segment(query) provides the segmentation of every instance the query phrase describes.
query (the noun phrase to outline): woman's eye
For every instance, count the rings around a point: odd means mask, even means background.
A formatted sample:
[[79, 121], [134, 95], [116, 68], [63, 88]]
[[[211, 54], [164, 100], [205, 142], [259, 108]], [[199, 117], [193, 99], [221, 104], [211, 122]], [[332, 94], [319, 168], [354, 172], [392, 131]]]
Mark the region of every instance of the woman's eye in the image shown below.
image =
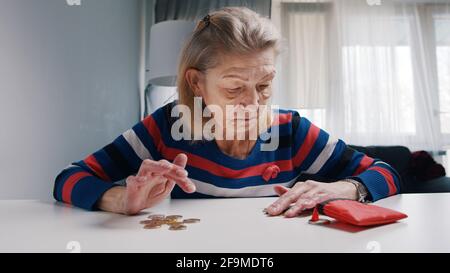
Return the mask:
[[264, 90], [268, 88], [270, 86], [267, 84], [263, 84], [265, 85], [260, 85], [259, 88], [259, 90]]
[[238, 88], [234, 88], [226, 89], [229, 91], [233, 93], [234, 92], [238, 92], [242, 90], [242, 87], [236, 87]]

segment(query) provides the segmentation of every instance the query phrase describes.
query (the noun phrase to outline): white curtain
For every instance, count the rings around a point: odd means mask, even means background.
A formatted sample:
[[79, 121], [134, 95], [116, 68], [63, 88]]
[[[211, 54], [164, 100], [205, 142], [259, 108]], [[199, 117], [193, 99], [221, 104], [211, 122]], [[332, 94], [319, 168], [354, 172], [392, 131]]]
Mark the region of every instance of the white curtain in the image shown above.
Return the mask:
[[432, 151], [449, 149], [450, 141], [450, 0], [423, 0], [419, 1], [385, 0], [374, 1], [362, 0], [296, 1], [272, 0], [272, 20], [277, 24], [286, 40], [287, 49], [282, 55], [277, 66], [278, 74], [274, 103], [283, 107], [299, 109], [301, 114], [331, 133], [353, 145], [406, 145], [412, 150], [422, 149]]

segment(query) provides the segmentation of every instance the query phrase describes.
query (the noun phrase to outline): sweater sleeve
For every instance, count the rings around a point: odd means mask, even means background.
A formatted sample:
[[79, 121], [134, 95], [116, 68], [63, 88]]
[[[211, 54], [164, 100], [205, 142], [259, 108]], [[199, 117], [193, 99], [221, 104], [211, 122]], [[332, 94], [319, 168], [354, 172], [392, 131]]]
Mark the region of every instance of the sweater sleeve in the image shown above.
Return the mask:
[[331, 137], [328, 133], [311, 123], [307, 118], [297, 116], [299, 120], [299, 124], [295, 134], [293, 165], [301, 172], [337, 180], [349, 178], [359, 181], [365, 185], [369, 193], [369, 199], [374, 201], [400, 193], [400, 177], [396, 170], [388, 164], [376, 158], [372, 158], [362, 153], [351, 148], [342, 140]]
[[161, 157], [157, 146], [161, 136], [154, 133], [157, 125], [156, 119], [161, 115], [161, 109], [144, 119], [99, 150], [89, 155], [81, 161], [74, 162], [61, 171], [57, 176], [54, 184], [53, 195], [56, 200], [88, 210], [97, 210], [97, 202], [106, 191], [111, 188], [118, 185], [116, 182], [126, 178], [130, 175], [137, 173], [141, 164], [144, 159], [148, 159], [159, 160]]

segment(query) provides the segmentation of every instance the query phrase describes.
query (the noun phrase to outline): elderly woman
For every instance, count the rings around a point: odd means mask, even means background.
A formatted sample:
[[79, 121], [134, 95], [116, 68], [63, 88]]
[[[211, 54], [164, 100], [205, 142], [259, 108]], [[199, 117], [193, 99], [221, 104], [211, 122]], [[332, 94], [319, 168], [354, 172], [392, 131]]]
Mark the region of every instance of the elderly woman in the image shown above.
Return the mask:
[[[394, 169], [386, 163], [369, 157], [348, 147], [342, 140], [333, 138], [293, 110], [269, 110], [276, 58], [280, 51], [280, 37], [269, 20], [246, 8], [225, 8], [208, 15], [199, 22], [184, 47], [180, 59], [177, 83], [179, 100], [165, 105], [118, 137], [111, 143], [80, 161], [72, 163], [57, 176], [53, 193], [56, 200], [90, 210], [101, 210], [131, 215], [153, 206], [170, 195], [174, 198], [243, 197], [280, 196], [277, 200], [267, 208], [268, 214], [293, 217], [323, 201], [332, 198], [344, 198], [362, 201], [373, 201], [399, 193], [400, 177]], [[182, 135], [195, 136], [196, 127], [206, 126], [212, 120], [211, 135], [200, 138], [179, 137], [179, 128], [189, 133]], [[296, 183], [302, 173], [324, 178], [334, 182], [324, 183], [312, 180]], [[210, 116], [189, 117], [189, 113], [196, 113], [195, 106], [200, 106], [200, 112], [210, 108]], [[177, 108], [191, 110], [181, 112], [184, 119], [183, 126], [174, 129], [174, 125], [182, 118], [177, 119]], [[244, 115], [220, 115], [218, 110], [226, 112], [227, 106]], [[279, 145], [274, 149], [263, 149], [263, 145], [274, 140]], [[126, 178], [126, 186], [112, 183]], [[257, 135], [254, 139], [249, 136], [256, 130]]]

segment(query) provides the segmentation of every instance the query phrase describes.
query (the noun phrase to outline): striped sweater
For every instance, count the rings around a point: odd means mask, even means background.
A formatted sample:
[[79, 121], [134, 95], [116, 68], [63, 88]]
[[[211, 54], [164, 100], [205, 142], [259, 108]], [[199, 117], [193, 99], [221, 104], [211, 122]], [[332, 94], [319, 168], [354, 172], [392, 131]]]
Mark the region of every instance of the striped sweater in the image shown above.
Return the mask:
[[260, 137], [246, 159], [237, 159], [222, 153], [214, 140], [193, 142], [188, 140], [174, 140], [170, 133], [174, 119], [169, 115], [176, 101], [162, 107], [119, 136], [114, 141], [80, 161], [72, 163], [58, 174], [55, 180], [53, 196], [57, 200], [89, 210], [97, 210], [96, 203], [107, 190], [117, 185], [115, 182], [137, 173], [142, 161], [146, 159], [160, 160], [165, 159], [172, 161], [178, 153], [185, 153], [188, 157], [186, 168], [190, 178], [196, 185], [197, 191], [192, 194], [186, 194], [177, 185], [171, 193], [171, 198], [239, 197], [251, 197], [274, 196], [273, 186], [277, 184], [291, 187], [302, 173], [335, 180], [349, 178], [357, 180], [365, 185], [369, 192], [369, 199], [375, 201], [398, 193], [400, 189], [400, 178], [397, 172], [389, 165], [381, 160], [372, 158], [347, 146], [343, 140], [334, 138], [294, 110], [277, 110], [278, 121], [269, 130], [279, 127], [279, 147], [273, 151], [260, 151], [263, 141]]

